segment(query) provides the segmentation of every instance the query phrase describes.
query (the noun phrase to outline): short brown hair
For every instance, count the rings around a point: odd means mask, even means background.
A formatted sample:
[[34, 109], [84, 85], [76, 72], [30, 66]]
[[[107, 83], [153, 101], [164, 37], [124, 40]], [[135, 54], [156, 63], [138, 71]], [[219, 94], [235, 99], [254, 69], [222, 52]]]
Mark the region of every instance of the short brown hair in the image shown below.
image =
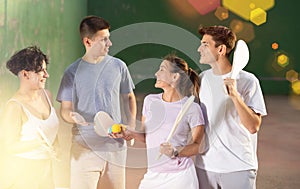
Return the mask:
[[227, 47], [227, 57], [231, 53], [235, 46], [236, 41], [237, 39], [236, 34], [232, 32], [232, 30], [224, 26], [212, 26], [206, 27], [200, 26], [199, 30], [198, 31], [200, 35], [211, 35], [216, 44], [216, 47], [223, 44]]
[[97, 16], [86, 16], [81, 22], [79, 28], [81, 40], [83, 40], [84, 37], [93, 38], [93, 37], [98, 31], [106, 29], [110, 29], [110, 26], [108, 22], [102, 18]]

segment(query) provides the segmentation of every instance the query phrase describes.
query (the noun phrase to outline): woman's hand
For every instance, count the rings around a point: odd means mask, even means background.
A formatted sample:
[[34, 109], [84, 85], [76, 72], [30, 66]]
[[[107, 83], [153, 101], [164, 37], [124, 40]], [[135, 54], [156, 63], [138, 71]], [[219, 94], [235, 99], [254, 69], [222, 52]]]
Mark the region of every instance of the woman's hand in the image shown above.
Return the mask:
[[165, 155], [171, 158], [174, 154], [174, 147], [169, 143], [162, 143], [160, 146], [160, 153]]
[[111, 137], [114, 138], [122, 138], [127, 141], [131, 140], [133, 139], [132, 134], [132, 132], [128, 129], [127, 129], [128, 127], [124, 125], [120, 124], [120, 132], [114, 133], [112, 132], [107, 134]]

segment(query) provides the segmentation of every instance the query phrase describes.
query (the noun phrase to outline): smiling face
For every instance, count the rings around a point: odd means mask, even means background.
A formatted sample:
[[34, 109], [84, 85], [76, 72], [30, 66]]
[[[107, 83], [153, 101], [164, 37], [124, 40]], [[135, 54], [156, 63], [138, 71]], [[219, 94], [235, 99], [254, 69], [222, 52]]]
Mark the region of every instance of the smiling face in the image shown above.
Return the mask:
[[218, 60], [219, 55], [218, 51], [220, 50], [219, 47], [215, 47], [215, 42], [212, 37], [213, 36], [208, 35], [204, 35], [201, 41], [201, 43], [198, 49], [198, 51], [200, 54], [200, 61], [199, 59], [200, 64], [206, 64], [210, 65], [214, 63]]
[[31, 83], [32, 88], [37, 89], [45, 88], [46, 81], [49, 76], [49, 75], [46, 69], [47, 69], [46, 64], [45, 60], [44, 62], [43, 60], [42, 67], [41, 71], [37, 72], [32, 71], [28, 71], [29, 79], [30, 85]]
[[160, 66], [159, 70], [155, 73], [156, 79], [155, 87], [158, 88], [164, 89], [172, 87], [173, 88], [176, 81], [176, 73], [173, 73], [172, 70], [171, 63], [169, 61], [165, 60], [164, 59]]

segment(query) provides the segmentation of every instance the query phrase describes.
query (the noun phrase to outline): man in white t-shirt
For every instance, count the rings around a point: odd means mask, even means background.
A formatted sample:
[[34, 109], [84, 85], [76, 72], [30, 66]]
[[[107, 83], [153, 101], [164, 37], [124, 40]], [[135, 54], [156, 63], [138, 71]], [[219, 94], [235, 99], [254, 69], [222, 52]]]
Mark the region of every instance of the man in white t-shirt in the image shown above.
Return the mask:
[[198, 154], [195, 160], [196, 169], [198, 177], [200, 189], [256, 189], [256, 172], [258, 168], [257, 157], [257, 133], [261, 124], [262, 116], [267, 114], [263, 96], [258, 79], [252, 74], [242, 70], [238, 75], [236, 79], [230, 79], [232, 66], [229, 60], [229, 56], [235, 47], [236, 40], [236, 36], [229, 28], [222, 26], [212, 26], [210, 27], [200, 27], [199, 32], [202, 36], [201, 44], [198, 49], [200, 56], [200, 63], [210, 65], [211, 69], [204, 71], [200, 74], [201, 81], [200, 98], [203, 107], [207, 116], [206, 136], [206, 151]]

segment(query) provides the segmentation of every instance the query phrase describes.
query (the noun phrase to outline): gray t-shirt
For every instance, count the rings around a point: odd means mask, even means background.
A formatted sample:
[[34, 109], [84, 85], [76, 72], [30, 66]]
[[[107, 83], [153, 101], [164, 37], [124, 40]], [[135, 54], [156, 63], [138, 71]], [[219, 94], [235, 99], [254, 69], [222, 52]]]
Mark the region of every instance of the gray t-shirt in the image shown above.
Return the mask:
[[[93, 123], [95, 114], [99, 111], [105, 111], [113, 118], [115, 122], [120, 123], [122, 122], [121, 118], [120, 103], [120, 94], [124, 94], [132, 92], [134, 88], [134, 85], [127, 67], [125, 63], [119, 59], [118, 59], [108, 55], [99, 63], [95, 64], [91, 64], [81, 59], [78, 59], [65, 70], [60, 86], [57, 97], [57, 101], [71, 101], [73, 104], [73, 109], [84, 117], [87, 122]], [[73, 127], [73, 133], [76, 141], [76, 135], [80, 135], [89, 147], [102, 148], [104, 143], [114, 144], [113, 141], [117, 141], [123, 144], [122, 140], [117, 140], [106, 137], [101, 137], [96, 134], [92, 126], [82, 126], [78, 125]], [[78, 137], [78, 142], [82, 142]]]

